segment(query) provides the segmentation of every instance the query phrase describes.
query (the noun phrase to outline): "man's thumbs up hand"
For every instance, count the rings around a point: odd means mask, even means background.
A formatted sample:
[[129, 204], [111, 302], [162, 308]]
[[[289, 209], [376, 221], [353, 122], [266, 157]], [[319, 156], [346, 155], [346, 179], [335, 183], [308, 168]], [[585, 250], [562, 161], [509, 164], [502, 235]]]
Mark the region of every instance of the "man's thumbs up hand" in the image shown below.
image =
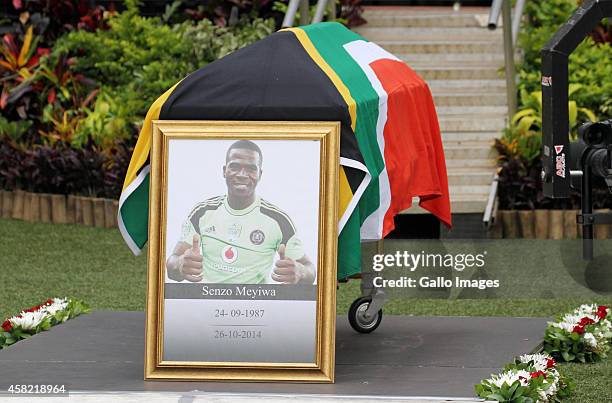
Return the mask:
[[203, 258], [200, 249], [200, 235], [194, 234], [191, 248], [187, 249], [179, 258], [179, 271], [187, 281], [198, 282], [203, 279], [202, 273], [203, 271]]
[[290, 258], [286, 257], [286, 244], [281, 244], [277, 252], [280, 258], [276, 262], [271, 276], [274, 281], [290, 284], [296, 284], [303, 278], [303, 265]]
[[195, 254], [201, 255], [200, 250], [200, 237], [198, 234], [194, 234], [193, 236], [192, 245], [192, 252]]

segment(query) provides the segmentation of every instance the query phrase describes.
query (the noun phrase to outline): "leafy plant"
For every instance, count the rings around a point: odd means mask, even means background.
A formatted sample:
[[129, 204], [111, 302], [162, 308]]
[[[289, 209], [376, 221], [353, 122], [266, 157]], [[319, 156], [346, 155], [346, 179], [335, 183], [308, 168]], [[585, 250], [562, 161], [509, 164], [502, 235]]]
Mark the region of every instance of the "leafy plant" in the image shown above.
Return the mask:
[[11, 121], [1, 116], [0, 117], [0, 137], [7, 137], [13, 141], [16, 142], [20, 141], [29, 130], [32, 126], [32, 121], [29, 120]]
[[28, 118], [28, 111], [30, 104], [34, 102], [29, 98], [25, 97], [29, 92], [33, 90], [33, 77], [35, 72], [35, 68], [39, 65], [40, 57], [48, 53], [48, 49], [37, 47], [39, 38], [34, 36], [32, 27], [29, 27], [22, 43], [19, 45], [15, 37], [11, 33], [3, 35], [2, 45], [0, 48], [0, 53], [3, 57], [0, 60], [0, 78], [2, 82], [2, 90], [0, 94], [0, 110], [5, 110], [9, 105], [13, 105], [17, 113], [22, 120]]
[[0, 328], [0, 349], [7, 347], [21, 340], [28, 338], [33, 335], [49, 329], [54, 326], [80, 315], [91, 311], [88, 305], [79, 300], [66, 298], [62, 299], [57, 298], [50, 299], [41, 304], [23, 311], [19, 314], [4, 321]]
[[594, 305], [583, 305], [572, 312], [559, 317], [557, 321], [548, 323], [544, 337], [544, 350], [557, 359], [568, 362], [579, 362], [584, 363], [598, 361], [606, 357], [611, 347], [612, 339], [612, 326], [608, 318], [610, 309], [605, 306], [599, 306]]
[[133, 131], [129, 124], [130, 118], [127, 114], [125, 108], [107, 93], [103, 93], [97, 97], [93, 109], [84, 108], [81, 110], [85, 112], [85, 117], [81, 119], [76, 130], [75, 136], [70, 143], [74, 146], [81, 147], [91, 139], [96, 145], [101, 146], [104, 150], [110, 148], [114, 145], [116, 140], [125, 140], [131, 135]]
[[505, 366], [503, 372], [496, 374], [474, 386], [477, 395], [490, 401], [518, 403], [557, 402], [570, 395], [573, 388], [573, 382], [559, 373], [557, 369], [555, 360], [547, 354], [527, 354], [515, 358], [513, 362]]
[[41, 36], [43, 43], [50, 45], [61, 35], [72, 30], [81, 29], [92, 31], [107, 28], [107, 20], [109, 16], [115, 13], [114, 6], [112, 2], [108, 10], [99, 5], [91, 6], [92, 2], [81, 0], [30, 0], [24, 1], [16, 0], [12, 2], [13, 9], [8, 11], [13, 20], [12, 32], [19, 34], [25, 24], [35, 26], [37, 33]]
[[[535, 91], [529, 94], [525, 90], [521, 90], [521, 103], [524, 107], [512, 117], [509, 129], [506, 129], [501, 139], [497, 140], [497, 148], [502, 162], [511, 159], [522, 159], [526, 165], [532, 165], [540, 156], [542, 145], [542, 91]], [[577, 128], [583, 121], [596, 121], [597, 117], [591, 110], [578, 106], [575, 100], [568, 101], [570, 137], [574, 141], [577, 137]], [[570, 84], [568, 94], [570, 98], [583, 87], [579, 84]]]

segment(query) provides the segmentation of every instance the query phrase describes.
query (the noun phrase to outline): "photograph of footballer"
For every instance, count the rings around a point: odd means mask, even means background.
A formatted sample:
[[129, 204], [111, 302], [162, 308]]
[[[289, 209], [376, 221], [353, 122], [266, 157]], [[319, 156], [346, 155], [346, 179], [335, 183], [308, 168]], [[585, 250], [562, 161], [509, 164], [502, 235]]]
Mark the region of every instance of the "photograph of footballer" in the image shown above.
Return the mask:
[[[250, 140], [233, 140], [225, 152], [221, 175], [217, 176], [219, 182], [224, 181], [226, 186], [225, 194], [210, 197], [193, 205], [181, 225], [180, 237], [166, 261], [167, 276], [169, 281], [229, 284], [313, 284], [316, 277], [316, 268], [306, 252], [296, 230], [296, 226], [289, 214], [257, 194], [257, 188], [263, 174], [263, 154], [259, 144]], [[274, 159], [276, 155], [268, 155], [268, 159]], [[215, 178], [214, 170], [210, 180]]]
[[154, 121], [151, 160], [146, 350], [145, 375], [146, 379], [226, 379], [228, 367], [235, 372], [236, 379], [329, 381], [333, 379], [333, 341], [335, 333], [335, 298], [338, 227], [339, 122]]

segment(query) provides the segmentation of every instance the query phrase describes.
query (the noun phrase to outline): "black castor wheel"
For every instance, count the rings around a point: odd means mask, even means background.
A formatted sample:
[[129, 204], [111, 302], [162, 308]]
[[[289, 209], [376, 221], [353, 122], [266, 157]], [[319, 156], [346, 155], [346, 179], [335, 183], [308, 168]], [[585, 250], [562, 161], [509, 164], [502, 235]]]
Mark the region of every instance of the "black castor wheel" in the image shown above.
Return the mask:
[[348, 314], [349, 323], [354, 330], [360, 333], [370, 333], [377, 329], [381, 322], [383, 314], [381, 309], [371, 318], [366, 318], [365, 313], [369, 306], [372, 300], [371, 297], [360, 297], [351, 304]]

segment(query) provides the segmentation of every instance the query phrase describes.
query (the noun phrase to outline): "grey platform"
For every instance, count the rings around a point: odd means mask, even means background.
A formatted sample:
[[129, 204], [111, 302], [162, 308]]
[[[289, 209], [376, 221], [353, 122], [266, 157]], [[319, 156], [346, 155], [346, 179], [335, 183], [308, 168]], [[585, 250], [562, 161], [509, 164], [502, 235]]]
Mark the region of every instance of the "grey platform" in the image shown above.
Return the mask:
[[543, 335], [547, 318], [419, 317], [385, 316], [379, 329], [368, 335], [357, 334], [351, 329], [345, 316], [339, 316], [337, 324], [336, 384], [225, 383], [219, 382], [152, 382], [143, 380], [144, 328], [144, 314], [140, 312], [118, 312], [98, 311], [91, 314], [79, 317], [0, 351], [0, 399], [10, 384], [65, 384], [70, 391], [107, 392], [188, 392], [196, 390], [214, 393], [243, 394], [279, 394], [359, 396], [431, 397], [474, 398], [473, 385], [498, 370], [516, 355], [531, 352], [537, 347]]

